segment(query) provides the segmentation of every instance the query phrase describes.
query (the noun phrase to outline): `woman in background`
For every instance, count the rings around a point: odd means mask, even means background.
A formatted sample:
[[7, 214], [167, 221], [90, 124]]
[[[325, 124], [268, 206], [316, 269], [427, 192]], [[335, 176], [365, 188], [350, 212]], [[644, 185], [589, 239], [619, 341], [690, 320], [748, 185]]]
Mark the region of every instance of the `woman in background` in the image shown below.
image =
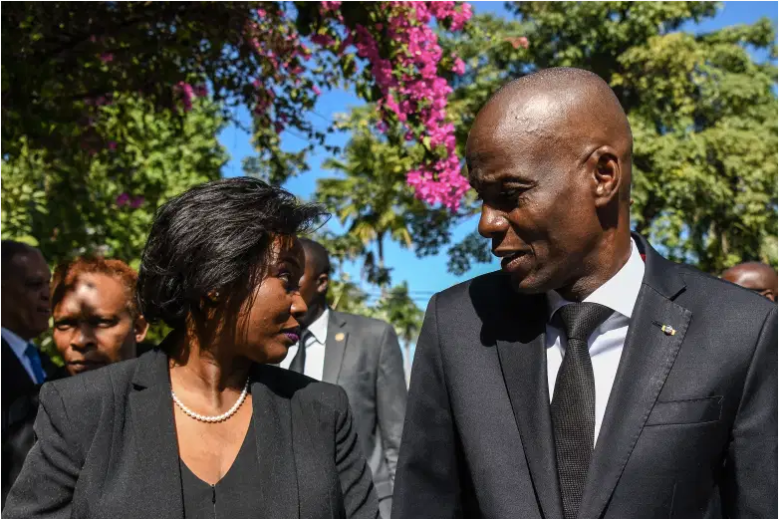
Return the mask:
[[135, 358], [137, 345], [145, 338], [149, 326], [138, 310], [136, 295], [137, 273], [123, 261], [98, 257], [79, 257], [74, 260], [62, 263], [54, 270], [51, 293], [52, 312], [54, 324], [53, 337], [56, 346], [65, 363], [67, 374], [73, 375], [120, 361]]
[[159, 348], [132, 360], [49, 384], [42, 389], [36, 431], [38, 438], [8, 498], [3, 518], [117, 517], [128, 518], [377, 518], [378, 512], [371, 476], [358, 447], [344, 390], [271, 365], [280, 362], [299, 337], [298, 319], [307, 309], [297, 289], [305, 257], [296, 236], [323, 213], [316, 207], [299, 205], [291, 194], [255, 179], [237, 178], [202, 184], [165, 204], [157, 214], [143, 255], [138, 284], [140, 310], [149, 321], [164, 320], [173, 330]]

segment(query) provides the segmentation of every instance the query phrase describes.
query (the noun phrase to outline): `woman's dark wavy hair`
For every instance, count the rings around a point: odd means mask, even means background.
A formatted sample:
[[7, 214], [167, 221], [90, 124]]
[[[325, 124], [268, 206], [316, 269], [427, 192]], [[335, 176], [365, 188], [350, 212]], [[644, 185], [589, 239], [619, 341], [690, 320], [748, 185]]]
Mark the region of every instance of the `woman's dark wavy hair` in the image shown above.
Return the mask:
[[243, 177], [214, 181], [200, 185], [170, 200], [157, 211], [142, 257], [137, 286], [138, 303], [142, 313], [149, 322], [163, 321], [175, 330], [184, 329], [190, 314], [198, 321], [204, 318], [207, 304], [215, 294], [223, 317], [235, 321], [242, 305], [253, 293], [266, 274], [273, 254], [272, 245], [277, 236], [292, 236], [306, 232], [326, 214], [320, 206], [299, 203], [291, 193], [257, 179]]

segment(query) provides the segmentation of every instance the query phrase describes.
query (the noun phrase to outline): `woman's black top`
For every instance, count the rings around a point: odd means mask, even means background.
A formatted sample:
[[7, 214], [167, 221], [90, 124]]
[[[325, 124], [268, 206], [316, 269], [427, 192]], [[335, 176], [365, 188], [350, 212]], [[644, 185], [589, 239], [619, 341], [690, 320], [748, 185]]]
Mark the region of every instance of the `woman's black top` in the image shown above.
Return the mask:
[[252, 421], [235, 460], [221, 480], [214, 485], [205, 482], [193, 473], [181, 459], [180, 463], [184, 514], [185, 519], [214, 519], [218, 518], [247, 519], [262, 517], [263, 505], [260, 498], [262, 492], [257, 488], [258, 482], [256, 475], [259, 471], [253, 421]]

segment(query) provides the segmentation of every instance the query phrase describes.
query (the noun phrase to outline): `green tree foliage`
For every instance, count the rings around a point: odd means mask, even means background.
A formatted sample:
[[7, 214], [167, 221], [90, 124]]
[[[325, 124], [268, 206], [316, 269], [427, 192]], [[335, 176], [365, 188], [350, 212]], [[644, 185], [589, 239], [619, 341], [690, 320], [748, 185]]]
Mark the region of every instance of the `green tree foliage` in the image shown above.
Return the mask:
[[[425, 66], [413, 62], [414, 56], [427, 56], [430, 45], [413, 54], [409, 49], [413, 35], [429, 30], [432, 15], [439, 28], [459, 29], [471, 14], [464, 6], [365, 2], [100, 2], [18, 2], [2, 10], [2, 147], [4, 155], [13, 159], [29, 150], [47, 150], [42, 160], [67, 161], [91, 134], [87, 122], [101, 106], [118, 97], [139, 96], [149, 102], [150, 110], [180, 113], [188, 109], [194, 96], [213, 95], [224, 119], [239, 123], [233, 116], [235, 106], [246, 106], [254, 116], [254, 142], [267, 178], [275, 183], [306, 168], [301, 153], [289, 154], [281, 150], [279, 134], [289, 128], [310, 141], [304, 152], [325, 144], [325, 132], [317, 131], [306, 117], [322, 89], [349, 84], [366, 101], [389, 100], [391, 83], [400, 94], [403, 85], [423, 86], [437, 76], [439, 67], [449, 70], [454, 64], [455, 55], [432, 54]], [[418, 139], [426, 106], [417, 102], [404, 104], [404, 125]], [[382, 110], [386, 124], [397, 125], [401, 122], [392, 110]], [[395, 103], [403, 101], [410, 94], [405, 91]], [[432, 150], [424, 157], [435, 160]]]
[[[541, 68], [570, 65], [595, 71], [612, 86], [628, 114], [635, 135], [632, 216], [635, 229], [647, 235], [668, 256], [714, 273], [739, 261], [760, 260], [776, 264], [777, 206], [776, 32], [768, 19], [697, 35], [679, 31], [683, 25], [716, 15], [716, 2], [514, 2], [515, 21], [509, 21], [491, 16], [476, 16], [462, 36], [446, 39], [445, 49], [457, 52], [468, 64], [466, 74], [459, 79], [449, 107], [457, 126], [460, 151], [479, 106], [504, 82]], [[450, 265], [458, 272], [466, 271], [471, 261], [483, 259], [486, 243], [473, 235], [452, 249]], [[768, 51], [772, 61], [759, 64], [748, 51]]]
[[150, 112], [147, 102], [136, 98], [119, 98], [115, 103], [103, 107], [94, 131], [109, 143], [98, 152], [87, 148], [65, 162], [47, 160], [45, 151], [22, 146], [19, 156], [2, 162], [2, 237], [25, 241], [39, 247], [50, 262], [55, 263], [78, 254], [95, 253], [121, 258], [137, 268], [146, 236], [156, 208], [169, 198], [197, 184], [218, 178], [227, 155], [215, 137], [222, 124], [218, 111], [212, 103], [199, 100], [183, 118], [170, 114]]
[[376, 132], [377, 114], [371, 105], [353, 111], [348, 119], [341, 121], [340, 127], [351, 131], [351, 139], [344, 151], [342, 159], [328, 159], [322, 167], [338, 172], [338, 176], [320, 179], [317, 183], [316, 199], [327, 207], [347, 229], [347, 235], [354, 239], [344, 251], [352, 259], [360, 255], [364, 260], [364, 269], [370, 282], [386, 288], [391, 282], [391, 269], [384, 264], [384, 240], [390, 239], [406, 247], [418, 246], [417, 252], [424, 255], [427, 250], [437, 250], [437, 244], [434, 240], [448, 240], [447, 228], [450, 216], [445, 210], [429, 208], [414, 197], [413, 191], [405, 181], [405, 174], [413, 164], [420, 151], [418, 147], [411, 147], [407, 150], [400, 149], [389, 141], [386, 135]]
[[[612, 86], [628, 114], [635, 135], [632, 216], [634, 228], [644, 234], [668, 256], [715, 273], [739, 261], [760, 260], [776, 265], [777, 207], [777, 119], [775, 30], [765, 18], [750, 26], [735, 26], [697, 35], [679, 31], [681, 27], [716, 15], [716, 2], [519, 2], [512, 4], [515, 20], [484, 14], [473, 18], [461, 35], [442, 35], [443, 51], [455, 53], [466, 61], [465, 75], [448, 77], [455, 89], [449, 100], [449, 113], [456, 126], [458, 153], [463, 154], [468, 132], [480, 107], [503, 83], [545, 67], [574, 66], [595, 71]], [[420, 227], [425, 234], [411, 233], [415, 248], [432, 254], [450, 243], [449, 230], [466, 216], [478, 214], [479, 204], [469, 195], [459, 213], [445, 216], [432, 212], [418, 218], [431, 223]], [[340, 207], [365, 206], [365, 193], [353, 188], [360, 177], [366, 179], [381, 139], [374, 136], [371, 146], [350, 144], [349, 161], [359, 167], [341, 169], [350, 188], [341, 198]], [[448, 247], [450, 271], [464, 275], [473, 263], [489, 260], [489, 243], [474, 231], [459, 243]], [[749, 51], [769, 52], [770, 62], [756, 62]], [[358, 158], [355, 153], [370, 153], [372, 157]]]

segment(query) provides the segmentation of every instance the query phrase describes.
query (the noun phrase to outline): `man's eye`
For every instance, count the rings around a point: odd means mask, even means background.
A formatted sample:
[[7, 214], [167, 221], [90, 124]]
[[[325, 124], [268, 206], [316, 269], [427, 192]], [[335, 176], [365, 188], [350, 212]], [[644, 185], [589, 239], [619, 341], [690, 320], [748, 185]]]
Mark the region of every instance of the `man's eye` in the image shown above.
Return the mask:
[[72, 327], [70, 323], [63, 322], [61, 323], [55, 323], [55, 328], [60, 331], [65, 331]]

